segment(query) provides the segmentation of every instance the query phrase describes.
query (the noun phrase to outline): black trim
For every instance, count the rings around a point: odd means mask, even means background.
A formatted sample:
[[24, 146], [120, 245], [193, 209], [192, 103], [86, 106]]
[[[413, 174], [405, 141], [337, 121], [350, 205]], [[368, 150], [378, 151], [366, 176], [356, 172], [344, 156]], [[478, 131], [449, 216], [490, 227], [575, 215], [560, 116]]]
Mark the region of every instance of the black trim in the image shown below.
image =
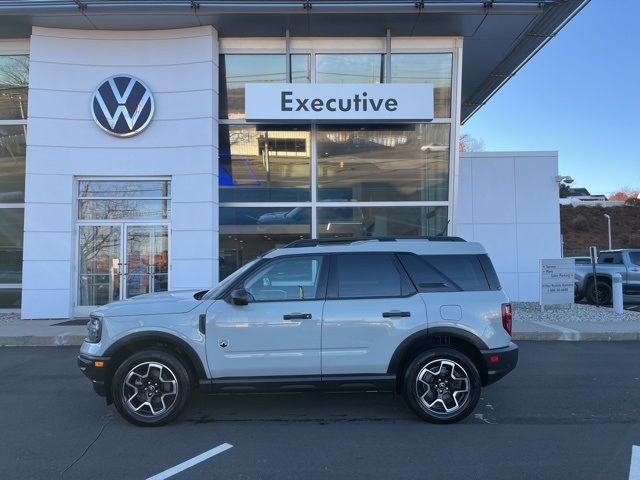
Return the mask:
[[[91, 381], [95, 392], [99, 395], [105, 397], [106, 395], [106, 386], [105, 388], [106, 372], [108, 372], [110, 357], [103, 356], [105, 357], [92, 356], [84, 354], [80, 354], [77, 358], [77, 364], [80, 369]], [[104, 362], [104, 367], [95, 367], [95, 361], [100, 361]]]
[[271, 391], [279, 391], [283, 392], [296, 391], [342, 391], [365, 390], [394, 391], [396, 387], [396, 376], [391, 374], [361, 374], [357, 375], [323, 375], [255, 377], [229, 377], [213, 379], [202, 379], [199, 384], [201, 389], [208, 393], [234, 392], [239, 393], [245, 393]]
[[195, 368], [195, 372], [199, 378], [207, 378], [206, 370], [197, 353], [189, 344], [177, 336], [163, 332], [152, 332], [146, 331], [131, 334], [124, 337], [113, 344], [105, 351], [105, 356], [114, 357], [117, 353], [131, 344], [142, 341], [158, 341], [167, 343], [177, 345], [181, 351], [185, 353]]
[[[485, 350], [481, 351], [487, 370], [487, 376], [486, 385], [491, 384], [502, 378], [510, 372], [516, 367], [518, 360], [518, 354], [519, 348], [515, 343], [511, 342], [507, 347], [497, 349]], [[493, 355], [499, 355], [500, 359], [498, 363], [490, 363], [489, 358]]]
[[282, 248], [294, 248], [313, 247], [317, 246], [343, 244], [348, 245], [357, 242], [369, 241], [390, 242], [394, 242], [398, 240], [422, 240], [444, 242], [448, 241], [455, 242], [465, 242], [465, 240], [460, 237], [450, 236], [410, 236], [388, 237], [378, 237], [371, 236], [367, 237], [344, 237], [332, 238], [306, 239], [296, 240]]
[[439, 336], [446, 336], [463, 340], [471, 344], [478, 350], [487, 350], [488, 347], [484, 341], [477, 336], [465, 330], [451, 327], [435, 327], [422, 330], [413, 334], [408, 337], [397, 347], [392, 356], [386, 373], [393, 374], [397, 374], [402, 365], [403, 359], [406, 353], [412, 349], [414, 345], [431, 340]]

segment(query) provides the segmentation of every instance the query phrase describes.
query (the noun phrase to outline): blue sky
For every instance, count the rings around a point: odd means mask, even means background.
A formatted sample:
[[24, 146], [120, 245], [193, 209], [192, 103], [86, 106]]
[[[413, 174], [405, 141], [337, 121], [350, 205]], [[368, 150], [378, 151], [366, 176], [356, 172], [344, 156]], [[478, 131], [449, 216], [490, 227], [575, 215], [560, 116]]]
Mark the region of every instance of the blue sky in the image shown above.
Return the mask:
[[485, 151], [554, 150], [559, 151], [559, 170], [561, 175], [571, 175], [575, 180], [574, 186], [585, 187], [592, 193], [611, 193], [623, 187], [640, 189], [640, 24], [640, 0], [592, 0], [589, 4], [535, 56], [484, 106], [461, 128], [463, 132], [483, 141]]

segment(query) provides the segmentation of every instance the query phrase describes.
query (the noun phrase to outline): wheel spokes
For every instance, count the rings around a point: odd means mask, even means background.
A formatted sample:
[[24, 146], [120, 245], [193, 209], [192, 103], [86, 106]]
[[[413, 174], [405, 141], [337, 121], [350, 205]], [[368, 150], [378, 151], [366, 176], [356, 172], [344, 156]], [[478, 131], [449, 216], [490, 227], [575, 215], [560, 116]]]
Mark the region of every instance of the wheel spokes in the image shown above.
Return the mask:
[[440, 416], [448, 416], [460, 410], [466, 405], [470, 392], [470, 380], [464, 368], [455, 361], [448, 359], [438, 359], [430, 362], [419, 371], [416, 380], [416, 386], [419, 403], [433, 414]]
[[174, 404], [178, 394], [178, 383], [176, 377], [169, 367], [158, 362], [144, 362], [132, 368], [125, 377], [122, 386], [122, 394], [126, 407], [133, 413], [140, 416], [152, 417], [160, 415], [167, 411]]

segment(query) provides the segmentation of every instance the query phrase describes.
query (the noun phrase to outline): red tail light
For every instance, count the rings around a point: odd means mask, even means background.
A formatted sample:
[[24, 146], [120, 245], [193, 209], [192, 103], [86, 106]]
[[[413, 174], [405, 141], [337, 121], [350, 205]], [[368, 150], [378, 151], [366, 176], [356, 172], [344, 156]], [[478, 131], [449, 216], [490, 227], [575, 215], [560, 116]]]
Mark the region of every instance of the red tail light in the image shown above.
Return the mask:
[[501, 305], [502, 321], [503, 327], [510, 336], [512, 333], [512, 306], [509, 302]]

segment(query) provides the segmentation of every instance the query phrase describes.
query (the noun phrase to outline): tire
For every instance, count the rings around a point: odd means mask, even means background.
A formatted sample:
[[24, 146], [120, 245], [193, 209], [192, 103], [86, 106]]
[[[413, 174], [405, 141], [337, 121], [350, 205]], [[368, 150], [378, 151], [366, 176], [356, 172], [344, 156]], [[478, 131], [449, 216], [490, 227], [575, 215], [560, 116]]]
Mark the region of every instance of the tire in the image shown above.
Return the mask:
[[[598, 280], [597, 285], [598, 289], [598, 293], [599, 305], [609, 305], [612, 300], [612, 288], [610, 284], [602, 280]], [[587, 300], [590, 304], [595, 304], [595, 295], [594, 282], [590, 281], [585, 295]]]
[[451, 348], [437, 347], [419, 354], [410, 364], [405, 372], [403, 393], [406, 401], [410, 408], [420, 417], [424, 420], [433, 423], [455, 423], [467, 417], [475, 408], [479, 400], [481, 391], [481, 378], [475, 365], [468, 357], [459, 351]]
[[581, 293], [576, 289], [574, 292], [574, 303], [579, 303], [584, 297], [582, 293]]
[[138, 352], [130, 356], [120, 363], [114, 374], [111, 384], [111, 392], [114, 403], [121, 416], [131, 423], [141, 426], [160, 426], [171, 422], [178, 416], [185, 406], [188, 400], [190, 391], [190, 380], [189, 375], [182, 361], [172, 354], [162, 350], [150, 349]]

